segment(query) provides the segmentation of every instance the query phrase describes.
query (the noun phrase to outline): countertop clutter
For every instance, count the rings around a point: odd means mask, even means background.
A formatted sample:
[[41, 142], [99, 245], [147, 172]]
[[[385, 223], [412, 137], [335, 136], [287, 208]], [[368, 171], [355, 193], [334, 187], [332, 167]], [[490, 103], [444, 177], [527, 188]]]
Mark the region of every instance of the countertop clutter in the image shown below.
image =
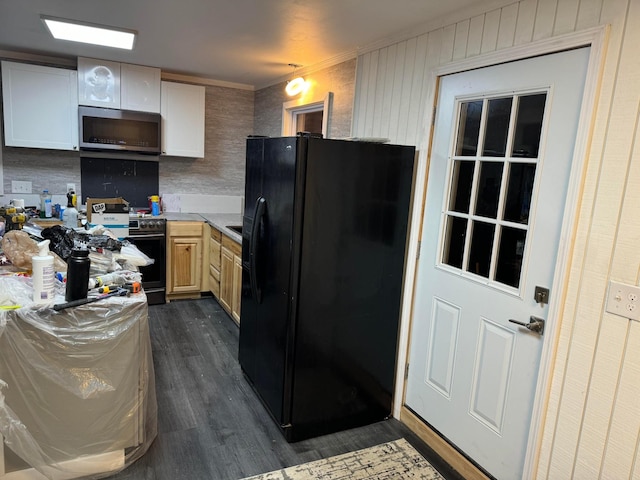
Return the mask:
[[[157, 409], [146, 296], [132, 291], [108, 296], [106, 289], [95, 302], [96, 289], [90, 284], [88, 301], [68, 308], [55, 308], [65, 305], [65, 283], [56, 277], [54, 300], [42, 305], [33, 301], [33, 283], [28, 274], [27, 254], [22, 263], [0, 266], [0, 441], [11, 447], [0, 448], [0, 464], [6, 472], [19, 472], [29, 478], [30, 472], [37, 472], [50, 478], [101, 478], [124, 469], [145, 453], [157, 434]], [[242, 227], [241, 214], [220, 213], [210, 214], [166, 212], [160, 215], [167, 221], [167, 256], [177, 263], [166, 265], [175, 298], [190, 298], [190, 287], [176, 286], [182, 275], [195, 282], [194, 292], [211, 291], [235, 322], [240, 322], [241, 234], [231, 227]], [[46, 230], [62, 234], [68, 230], [55, 219], [37, 219], [37, 225], [27, 221], [22, 231], [8, 232], [8, 238], [26, 237]], [[55, 270], [59, 272], [65, 260], [59, 257]], [[82, 229], [78, 229], [73, 235], [83, 234]], [[24, 238], [34, 244], [35, 238]]]
[[[124, 266], [127, 245], [107, 234], [71, 229], [58, 224], [44, 229], [26, 222], [23, 229], [7, 231], [2, 238], [2, 260], [0, 267], [0, 446], [0, 478], [9, 472], [21, 478], [96, 478], [119, 471], [144, 454], [156, 436], [157, 412], [146, 295], [140, 290], [140, 273]], [[81, 296], [69, 298], [73, 269], [64, 261], [80, 250], [91, 259], [91, 266], [87, 265]], [[36, 275], [36, 258], [44, 260], [40, 269], [41, 276]], [[117, 265], [118, 273], [109, 274]], [[128, 253], [141, 252], [134, 247]]]

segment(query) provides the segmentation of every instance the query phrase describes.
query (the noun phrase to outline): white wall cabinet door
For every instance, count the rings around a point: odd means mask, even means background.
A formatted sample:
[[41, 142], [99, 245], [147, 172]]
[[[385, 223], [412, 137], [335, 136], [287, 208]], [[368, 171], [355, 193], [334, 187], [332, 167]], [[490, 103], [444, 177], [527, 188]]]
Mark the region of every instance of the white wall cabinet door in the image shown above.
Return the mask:
[[162, 150], [163, 155], [197, 158], [204, 158], [205, 92], [205, 87], [171, 82], [161, 82]]
[[80, 105], [108, 108], [160, 113], [160, 98], [161, 70], [157, 68], [82, 57], [78, 57], [78, 101]]
[[156, 113], [160, 113], [160, 103], [161, 71], [159, 68], [127, 64], [122, 63], [121, 66], [121, 83], [120, 100], [121, 108], [125, 110], [130, 110]]
[[73, 70], [2, 61], [2, 78], [5, 138], [5, 145], [9, 146], [69, 150], [78, 150], [78, 91], [77, 72]]
[[120, 81], [121, 77], [120, 68], [120, 63], [82, 57], [78, 57], [78, 103], [81, 105], [119, 109], [120, 107]]

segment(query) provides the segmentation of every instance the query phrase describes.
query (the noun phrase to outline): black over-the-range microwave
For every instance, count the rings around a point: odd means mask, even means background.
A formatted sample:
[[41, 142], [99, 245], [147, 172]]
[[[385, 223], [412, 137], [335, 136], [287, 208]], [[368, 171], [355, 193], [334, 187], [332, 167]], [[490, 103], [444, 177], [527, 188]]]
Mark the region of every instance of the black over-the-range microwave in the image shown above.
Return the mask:
[[149, 154], [161, 154], [161, 114], [153, 113], [114, 109], [95, 107], [79, 106], [79, 145], [81, 150], [102, 151], [106, 150], [117, 151], [126, 151]]

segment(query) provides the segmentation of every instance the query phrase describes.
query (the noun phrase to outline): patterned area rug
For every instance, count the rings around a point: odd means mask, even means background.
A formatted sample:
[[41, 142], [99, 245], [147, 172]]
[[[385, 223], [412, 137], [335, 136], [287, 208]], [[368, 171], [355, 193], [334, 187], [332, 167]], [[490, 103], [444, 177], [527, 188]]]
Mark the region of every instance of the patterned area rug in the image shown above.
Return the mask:
[[404, 438], [398, 440], [353, 452], [250, 477], [242, 480], [380, 480], [403, 479], [445, 480]]

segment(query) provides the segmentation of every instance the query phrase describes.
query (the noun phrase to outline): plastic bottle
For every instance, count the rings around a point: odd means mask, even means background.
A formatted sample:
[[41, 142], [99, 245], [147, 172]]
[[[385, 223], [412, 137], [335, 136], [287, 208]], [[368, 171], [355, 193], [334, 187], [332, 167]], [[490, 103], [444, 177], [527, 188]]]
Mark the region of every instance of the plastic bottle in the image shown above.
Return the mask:
[[[47, 190], [43, 190], [43, 192], [41, 195], [41, 211], [45, 213], [43, 218], [52, 218], [52, 197]], [[41, 218], [42, 214], [41, 212]]]
[[66, 227], [71, 228], [77, 228], [78, 224], [78, 212], [74, 205], [74, 201], [75, 193], [72, 191], [68, 191], [67, 196], [68, 202], [66, 207], [63, 212], [63, 222]]
[[89, 279], [89, 288], [92, 289], [97, 287], [101, 287], [105, 285], [124, 285], [126, 282], [124, 275], [117, 273], [110, 273], [108, 274], [102, 275], [95, 277]]
[[33, 299], [35, 303], [42, 304], [51, 303], [54, 299], [55, 292], [54, 283], [54, 257], [50, 255], [49, 248], [50, 241], [48, 239], [38, 243], [39, 255], [32, 257]]
[[89, 258], [89, 250], [73, 249], [71, 255], [66, 263], [68, 264], [65, 297], [66, 302], [87, 298], [89, 283], [90, 260]]
[[157, 195], [153, 195], [149, 198], [151, 199], [152, 215], [157, 217], [160, 213], [159, 202], [159, 196]]

